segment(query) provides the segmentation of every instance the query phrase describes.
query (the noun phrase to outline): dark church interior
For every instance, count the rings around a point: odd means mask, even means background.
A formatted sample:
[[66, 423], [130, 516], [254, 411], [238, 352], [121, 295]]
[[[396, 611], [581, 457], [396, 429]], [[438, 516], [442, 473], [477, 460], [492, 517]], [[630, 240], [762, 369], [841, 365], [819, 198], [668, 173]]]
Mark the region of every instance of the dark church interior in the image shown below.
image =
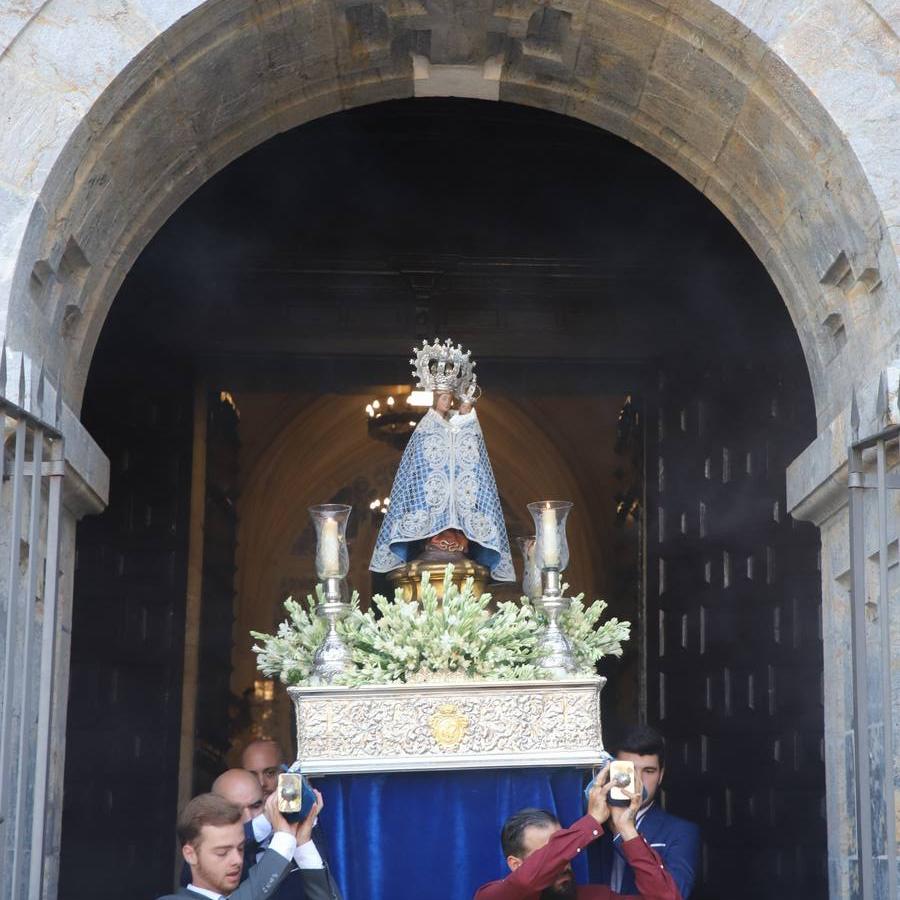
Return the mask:
[[[638, 718], [659, 727], [668, 741], [665, 807], [701, 825], [704, 843], [696, 900], [826, 896], [821, 627], [817, 532], [785, 513], [784, 467], [816, 436], [812, 394], [799, 340], [766, 269], [726, 219], [697, 189], [638, 147], [572, 118], [508, 104], [418, 99], [375, 105], [322, 118], [274, 138], [242, 156], [196, 191], [150, 241], [119, 292], [99, 340], [84, 399], [83, 420], [111, 461], [110, 506], [78, 527], [60, 896], [109, 898], [155, 896], [170, 886], [176, 866], [172, 834], [180, 772], [200, 792], [230, 761], [236, 741], [267, 729], [290, 741], [286, 699], [254, 674], [247, 626], [274, 629], [286, 594], [312, 590], [307, 505], [336, 499], [354, 504], [353, 579], [364, 596], [384, 587], [365, 570], [379, 516], [371, 506], [388, 488], [403, 445], [367, 432], [365, 403], [408, 386], [410, 346], [448, 335], [472, 349], [484, 390], [484, 428], [512, 537], [527, 533], [523, 499], [547, 486], [577, 485], [571, 583], [634, 627], [623, 657], [602, 660], [604, 736], [610, 746]], [[198, 402], [205, 412], [203, 569], [200, 580], [200, 640], [193, 761], [180, 763], [186, 600]], [[343, 421], [357, 429], [345, 439], [328, 431]], [[357, 461], [350, 470], [340, 461], [342, 440]]]

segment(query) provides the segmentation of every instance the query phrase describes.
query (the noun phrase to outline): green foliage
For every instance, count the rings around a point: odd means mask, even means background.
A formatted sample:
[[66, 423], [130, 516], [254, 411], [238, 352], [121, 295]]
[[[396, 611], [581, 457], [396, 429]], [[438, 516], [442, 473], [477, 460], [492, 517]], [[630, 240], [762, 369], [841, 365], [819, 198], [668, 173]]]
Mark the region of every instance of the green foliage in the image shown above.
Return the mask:
[[475, 595], [471, 577], [459, 588], [451, 581], [453, 569], [448, 565], [444, 578], [442, 603], [434, 586], [424, 577], [420, 590], [421, 601], [405, 602], [399, 589], [392, 603], [379, 595], [373, 596], [373, 605], [381, 615], [377, 619], [373, 608], [364, 613], [356, 610], [348, 620], [353, 659], [358, 668], [343, 679], [346, 684], [380, 683], [410, 680], [414, 676], [438, 673], [476, 678], [505, 679], [525, 679], [541, 677], [532, 661], [536, 644], [538, 627], [531, 610], [509, 603], [501, 603], [494, 614], [488, 612], [491, 594]]
[[[502, 602], [490, 613], [491, 594], [476, 595], [471, 577], [460, 588], [452, 582], [453, 567], [445, 570], [442, 602], [426, 574], [421, 584], [419, 601], [406, 602], [398, 589], [393, 602], [378, 594], [372, 597], [372, 608], [362, 613], [354, 591], [349, 615], [338, 623], [338, 631], [351, 652], [355, 668], [338, 680], [341, 684], [352, 685], [450, 679], [519, 680], [548, 677], [536, 663], [538, 636], [545, 622], [543, 616], [525, 597], [520, 604]], [[323, 588], [318, 585], [315, 600], [309, 595], [304, 606], [290, 598], [284, 602], [289, 618], [280, 624], [275, 636], [251, 631], [259, 670], [291, 686], [309, 683], [315, 651], [325, 636], [325, 624], [313, 611], [323, 597]], [[629, 638], [630, 624], [613, 619], [598, 625], [607, 604], [599, 599], [586, 608], [580, 595], [573, 598], [560, 623], [571, 641], [579, 674], [593, 673], [596, 661], [605, 655], [622, 655], [621, 642]]]
[[[315, 653], [326, 635], [326, 622], [314, 613], [317, 604], [324, 602], [324, 588], [320, 583], [316, 588], [316, 599], [311, 595], [307, 595], [305, 604], [290, 597], [285, 600], [284, 605], [289, 617], [280, 624], [275, 635], [253, 631], [249, 633], [258, 643], [251, 648], [257, 655], [257, 667], [264, 675], [277, 677], [286, 685], [308, 683]], [[338, 622], [337, 631], [346, 641], [346, 620]], [[351, 609], [358, 609], [358, 593], [354, 591], [351, 600]]]
[[609, 619], [601, 625], [599, 621], [607, 606], [605, 601], [598, 599], [589, 606], [585, 607], [582, 593], [572, 598], [566, 611], [560, 618], [561, 628], [568, 637], [572, 646], [578, 671], [593, 671], [597, 661], [603, 657], [609, 655], [620, 657], [623, 651], [622, 643], [630, 638], [630, 621], [621, 621], [614, 617]]

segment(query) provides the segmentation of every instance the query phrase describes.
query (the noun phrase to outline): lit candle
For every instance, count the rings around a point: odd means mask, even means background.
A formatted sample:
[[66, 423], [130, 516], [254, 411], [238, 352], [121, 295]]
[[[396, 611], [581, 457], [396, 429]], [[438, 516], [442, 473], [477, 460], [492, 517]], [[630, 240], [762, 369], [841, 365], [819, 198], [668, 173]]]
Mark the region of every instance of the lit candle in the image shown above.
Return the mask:
[[320, 539], [320, 554], [322, 573], [322, 577], [339, 577], [340, 564], [338, 523], [336, 519], [325, 518], [322, 524]]
[[555, 568], [559, 566], [559, 547], [556, 510], [551, 507], [548, 503], [542, 510], [541, 520], [542, 528], [541, 540], [543, 557], [541, 563], [543, 567]]

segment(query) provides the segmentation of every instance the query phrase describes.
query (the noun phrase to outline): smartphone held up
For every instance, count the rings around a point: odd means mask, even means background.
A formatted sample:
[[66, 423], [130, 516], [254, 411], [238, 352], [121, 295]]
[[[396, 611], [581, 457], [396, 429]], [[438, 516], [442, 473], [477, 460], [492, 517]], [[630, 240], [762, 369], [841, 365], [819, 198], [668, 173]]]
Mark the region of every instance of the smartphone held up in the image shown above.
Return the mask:
[[630, 804], [630, 794], [635, 793], [635, 767], [632, 761], [613, 760], [610, 764], [610, 777], [611, 787], [607, 801], [610, 806], [617, 806], [624, 807]]

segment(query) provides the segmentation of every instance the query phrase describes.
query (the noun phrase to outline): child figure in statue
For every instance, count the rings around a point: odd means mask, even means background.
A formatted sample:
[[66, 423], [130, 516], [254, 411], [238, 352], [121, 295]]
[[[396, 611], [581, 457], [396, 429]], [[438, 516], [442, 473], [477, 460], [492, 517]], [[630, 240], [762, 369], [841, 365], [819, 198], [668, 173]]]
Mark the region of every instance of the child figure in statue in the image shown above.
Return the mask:
[[[434, 391], [434, 403], [415, 429], [403, 454], [392, 488], [388, 510], [377, 539], [369, 569], [386, 573], [420, 557], [423, 551], [430, 555], [462, 553], [488, 569], [495, 581], [515, 581], [507, 533], [493, 473], [474, 405], [480, 394], [469, 353], [447, 342], [422, 345], [412, 362], [420, 389]], [[458, 411], [451, 410], [454, 397], [460, 402]]]

